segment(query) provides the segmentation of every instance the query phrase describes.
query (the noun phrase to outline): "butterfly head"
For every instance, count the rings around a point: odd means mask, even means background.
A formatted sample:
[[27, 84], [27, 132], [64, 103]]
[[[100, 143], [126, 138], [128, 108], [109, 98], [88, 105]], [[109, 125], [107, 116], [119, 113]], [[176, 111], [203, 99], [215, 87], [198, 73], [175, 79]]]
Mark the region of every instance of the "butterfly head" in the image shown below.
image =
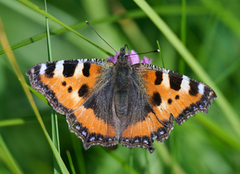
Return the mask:
[[120, 50], [120, 52], [117, 58], [117, 62], [115, 63], [124, 63], [127, 64], [125, 63], [129, 64], [130, 62], [130, 58], [131, 58], [129, 53], [126, 54], [125, 49], [125, 47], [122, 47]]
[[120, 57], [124, 57], [126, 55], [125, 51], [125, 47], [121, 47], [119, 57], [122, 56]]

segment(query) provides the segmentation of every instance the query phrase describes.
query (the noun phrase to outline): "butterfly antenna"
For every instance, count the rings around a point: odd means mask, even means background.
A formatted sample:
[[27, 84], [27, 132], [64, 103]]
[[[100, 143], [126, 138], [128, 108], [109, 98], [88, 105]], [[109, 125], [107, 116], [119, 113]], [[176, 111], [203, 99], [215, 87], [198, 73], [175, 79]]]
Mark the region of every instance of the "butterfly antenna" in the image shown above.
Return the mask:
[[131, 55], [136, 55], [145, 54], [157, 52], [161, 52], [160, 51], [158, 48], [157, 50], [146, 52], [139, 53], [133, 54]]
[[161, 52], [160, 51], [159, 49], [156, 50], [147, 52], [137, 53], [138, 54], [145, 54], [157, 52]]
[[110, 48], [116, 52], [116, 51], [106, 40], [102, 38], [100, 34], [98, 34], [98, 33], [91, 25], [88, 21], [86, 21], [87, 25], [101, 38]]
[[124, 50], [127, 49], [128, 51], [129, 56], [130, 55], [130, 51], [127, 44], [124, 45]]

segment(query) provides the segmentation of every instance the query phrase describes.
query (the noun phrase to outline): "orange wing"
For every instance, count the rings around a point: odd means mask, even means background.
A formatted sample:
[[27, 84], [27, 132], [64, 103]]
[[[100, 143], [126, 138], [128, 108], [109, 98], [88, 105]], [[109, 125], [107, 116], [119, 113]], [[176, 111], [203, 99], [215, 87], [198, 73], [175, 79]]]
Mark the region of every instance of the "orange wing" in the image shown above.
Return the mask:
[[[143, 87], [139, 87], [145, 89], [146, 99], [149, 102], [148, 113], [138, 118], [133, 118], [134, 122], [129, 124], [129, 126], [122, 131], [122, 135], [120, 141], [121, 144], [131, 148], [137, 146], [147, 148], [151, 154], [154, 149], [152, 146], [153, 140], [162, 141], [170, 136], [169, 135], [174, 126], [173, 121], [174, 119], [180, 125], [190, 117], [195, 115], [198, 112], [207, 112], [212, 100], [217, 97], [214, 91], [208, 86], [202, 83], [188, 77], [163, 68], [152, 65], [144, 64], [133, 64], [134, 73], [137, 74], [135, 80], [137, 84], [143, 84]], [[146, 109], [140, 105], [138, 109], [144, 110]], [[139, 76], [141, 80], [137, 80]]]
[[141, 71], [143, 77], [145, 81], [145, 84], [149, 98], [149, 102], [152, 104], [154, 111], [159, 119], [165, 121], [169, 120], [171, 115], [174, 117], [176, 122], [180, 125], [190, 117], [195, 115], [198, 112], [202, 112], [207, 113], [212, 101], [217, 97], [214, 91], [210, 87], [203, 83], [195, 80], [188, 77], [169, 70], [151, 65], [147, 65], [143, 64], [144, 67], [148, 67], [148, 70]]
[[114, 125], [109, 117], [97, 112], [98, 106], [92, 106], [93, 103], [86, 102], [95, 96], [94, 90], [102, 87], [101, 78], [113, 64], [107, 61], [96, 59], [77, 59], [75, 60], [65, 60], [38, 64], [28, 70], [26, 74], [30, 79], [31, 86], [45, 96], [54, 110], [66, 116], [67, 121], [69, 124], [70, 131], [74, 132], [79, 137], [82, 139], [85, 149], [88, 149], [91, 145], [100, 144], [104, 146], [110, 146], [118, 143], [116, 139], [116, 130], [114, 129]]

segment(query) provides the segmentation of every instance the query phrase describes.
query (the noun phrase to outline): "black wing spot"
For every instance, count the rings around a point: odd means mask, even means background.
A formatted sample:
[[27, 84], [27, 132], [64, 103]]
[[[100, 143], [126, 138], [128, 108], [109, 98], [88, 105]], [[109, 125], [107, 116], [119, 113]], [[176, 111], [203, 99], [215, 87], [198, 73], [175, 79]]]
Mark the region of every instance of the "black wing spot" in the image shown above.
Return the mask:
[[66, 82], [64, 80], [62, 83], [63, 86], [66, 86]]
[[176, 95], [175, 98], [177, 100], [180, 98], [179, 95]]
[[63, 71], [63, 75], [66, 77], [72, 77], [75, 71], [76, 67], [78, 63], [78, 60], [65, 60], [63, 66], [64, 67]]
[[171, 89], [172, 89], [176, 91], [180, 90], [181, 88], [182, 78], [183, 80], [182, 75], [178, 75], [174, 74], [174, 75], [169, 74], [170, 84]]
[[54, 76], [54, 72], [56, 64], [55, 62], [50, 62], [52, 63], [47, 63], [47, 67], [45, 71], [46, 77], [51, 78]]
[[190, 84], [190, 87], [189, 94], [195, 96], [198, 94], [198, 84], [196, 83], [190, 82], [189, 86]]
[[84, 69], [83, 67], [82, 72], [85, 77], [89, 77], [90, 73], [89, 71], [90, 69], [90, 65], [91, 67], [90, 63], [86, 62], [85, 64], [84, 62]]
[[171, 104], [172, 103], [172, 99], [169, 98], [168, 100], [168, 104]]
[[81, 97], [88, 93], [89, 89], [87, 85], [85, 84], [83, 84], [79, 90], [78, 93], [79, 97]]
[[161, 99], [160, 94], [157, 92], [156, 91], [153, 95], [152, 99], [153, 99], [154, 104], [157, 104], [155, 105], [160, 106], [161, 102], [162, 102]]
[[72, 92], [72, 88], [71, 85], [68, 89], [68, 93], [71, 93]]
[[160, 85], [163, 79], [162, 75], [164, 74], [160, 71], [156, 71], [155, 75], [156, 74], [155, 86], [156, 85]]

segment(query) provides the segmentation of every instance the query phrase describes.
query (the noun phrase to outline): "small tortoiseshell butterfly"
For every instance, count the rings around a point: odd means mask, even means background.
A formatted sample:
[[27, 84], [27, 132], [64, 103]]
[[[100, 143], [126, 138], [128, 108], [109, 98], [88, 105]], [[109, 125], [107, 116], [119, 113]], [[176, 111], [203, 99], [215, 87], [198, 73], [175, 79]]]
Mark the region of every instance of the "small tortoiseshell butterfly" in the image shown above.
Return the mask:
[[217, 97], [214, 91], [207, 85], [185, 76], [172, 71], [149, 64], [143, 63], [130, 63], [132, 54], [125, 54], [125, 48], [122, 47], [115, 60], [110, 61], [102, 59], [81, 59], [56, 61], [38, 64], [29, 69], [26, 73], [30, 80], [31, 86], [45, 96], [56, 112], [66, 116], [70, 131], [73, 132], [82, 139], [85, 150], [93, 145], [112, 146], [118, 144], [132, 148], [137, 146], [146, 148], [151, 154], [154, 150], [153, 143], [155, 139], [160, 142], [168, 138], [170, 133], [174, 126], [173, 122], [174, 120], [180, 125], [190, 117], [195, 115], [198, 112], [207, 112], [212, 101]]

